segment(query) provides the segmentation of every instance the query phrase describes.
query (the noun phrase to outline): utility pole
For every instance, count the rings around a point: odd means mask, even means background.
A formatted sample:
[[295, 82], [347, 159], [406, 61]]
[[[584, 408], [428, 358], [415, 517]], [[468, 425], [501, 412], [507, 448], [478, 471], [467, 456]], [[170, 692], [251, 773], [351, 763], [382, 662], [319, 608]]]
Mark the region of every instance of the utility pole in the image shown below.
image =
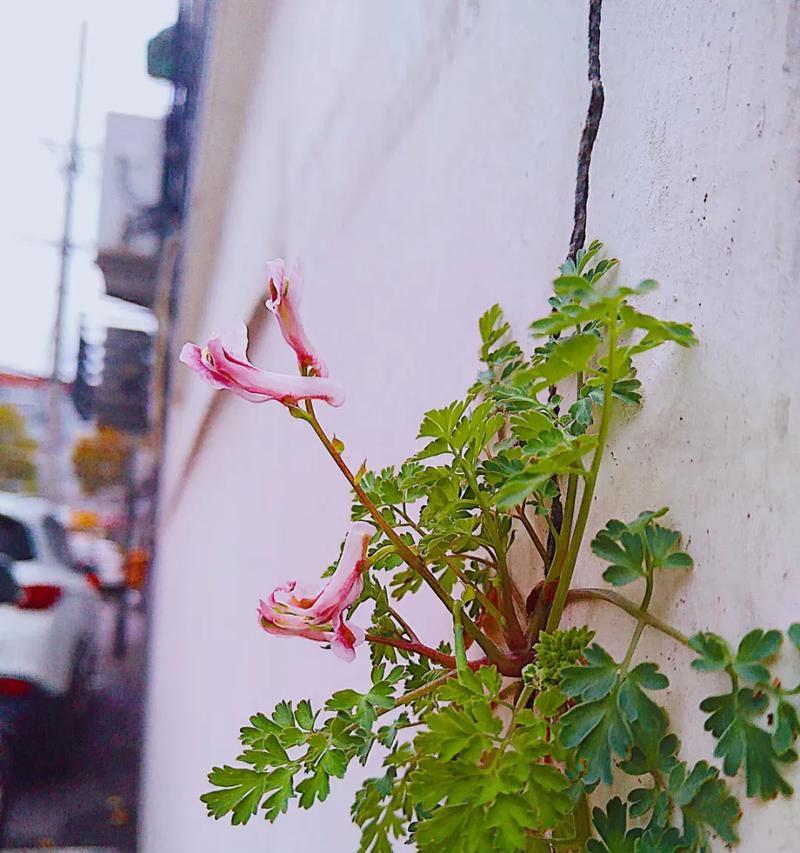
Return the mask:
[[49, 392], [49, 443], [47, 457], [47, 492], [50, 499], [57, 501], [62, 497], [59, 464], [62, 446], [61, 402], [62, 392], [60, 371], [63, 342], [65, 305], [69, 281], [70, 258], [72, 249], [72, 225], [75, 184], [79, 169], [79, 138], [81, 106], [83, 92], [87, 26], [84, 21], [81, 26], [71, 135], [68, 147], [68, 156], [65, 172], [65, 202], [63, 228], [60, 244], [60, 262], [57, 295], [57, 306], [53, 337], [53, 360]]

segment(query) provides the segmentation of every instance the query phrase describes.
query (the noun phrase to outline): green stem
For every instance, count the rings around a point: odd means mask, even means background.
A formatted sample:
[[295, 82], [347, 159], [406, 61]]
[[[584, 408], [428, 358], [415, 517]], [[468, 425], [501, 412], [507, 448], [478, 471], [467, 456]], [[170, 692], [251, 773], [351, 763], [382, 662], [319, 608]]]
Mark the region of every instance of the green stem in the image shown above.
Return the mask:
[[[434, 691], [456, 675], [455, 671], [449, 671], [428, 683], [404, 694], [395, 701], [394, 708], [412, 704], [412, 703]], [[382, 709], [377, 712], [377, 716], [381, 716], [393, 709]]]
[[618, 331], [616, 307], [609, 328], [609, 343], [606, 375], [604, 384], [603, 407], [597, 445], [590, 470], [587, 476], [575, 526], [563, 568], [560, 573], [557, 590], [547, 622], [547, 631], [553, 631], [558, 627], [567, 600], [567, 596], [574, 572], [587, 523], [599, 471], [608, 435], [611, 414], [617, 337]]
[[457, 576], [464, 586], [472, 589], [477, 599], [485, 609], [502, 627], [505, 623], [505, 617], [484, 593], [477, 584], [473, 583], [461, 570], [458, 566], [458, 559], [445, 556], [444, 559], [451, 570]]
[[624, 611], [644, 624], [670, 637], [690, 649], [688, 636], [652, 614], [644, 611], [635, 603], [613, 591], [599, 588], [580, 589], [570, 589], [568, 597], [569, 601], [593, 600], [604, 601], [611, 604]]
[[511, 587], [511, 580], [507, 565], [506, 548], [497, 525], [497, 520], [469, 465], [459, 451], [451, 445], [450, 449], [458, 463], [481, 508], [482, 524], [493, 546], [497, 562], [497, 571], [500, 584], [501, 610], [504, 616], [506, 637], [510, 650], [518, 652], [527, 648], [527, 642], [518, 619], [514, 605]]
[[528, 647], [528, 643], [519, 621], [513, 599], [512, 582], [507, 564], [507, 558], [503, 543], [498, 542], [496, 547], [498, 563], [498, 577], [500, 581], [500, 586], [502, 609], [505, 619], [505, 632], [509, 648], [516, 652], [523, 651]]
[[[355, 477], [319, 423], [314, 413], [312, 404], [309, 400], [305, 406], [309, 415], [309, 422], [323, 445], [351, 486], [364, 506], [404, 560], [412, 569], [419, 570], [421, 564], [423, 578], [429, 573], [421, 560], [401, 538], [375, 505], [357, 481]], [[452, 610], [452, 599], [442, 588], [443, 596], [436, 589], [438, 582], [434, 577], [433, 589], [450, 610]]]
[[576, 841], [579, 845], [578, 849], [583, 851], [586, 841], [592, 837], [592, 827], [590, 815], [589, 804], [586, 794], [582, 794], [577, 808], [574, 814]]
[[[412, 704], [412, 703], [434, 691], [456, 676], [456, 670], [450, 670], [435, 679], [420, 687], [408, 692], [397, 698], [391, 708], [381, 708], [376, 713], [376, 717], [381, 717], [400, 707]], [[342, 731], [342, 735], [356, 730], [360, 724], [356, 722], [351, 724]]]
[[395, 509], [408, 524], [411, 528], [421, 536], [425, 536], [425, 531], [409, 516], [405, 510], [405, 508], [401, 509], [399, 507], [395, 507]]
[[525, 708], [534, 691], [533, 685], [526, 685], [522, 690], [516, 703], [506, 734], [500, 743], [494, 756], [489, 764], [489, 768], [493, 767], [500, 759], [505, 752], [512, 738], [517, 726], [517, 718], [519, 711]]
[[469, 670], [469, 664], [466, 655], [462, 618], [463, 615], [461, 601], [455, 603], [453, 612], [454, 624], [454, 645], [455, 665], [461, 681]]
[[[363, 505], [374, 519], [376, 523], [395, 547], [397, 552], [410, 568], [418, 573], [452, 614], [454, 602], [452, 598], [418, 555], [401, 539], [392, 526], [380, 512], [360, 485], [340, 454], [334, 446], [317, 420], [311, 401], [306, 401], [307, 419], [323, 445], [349, 483]], [[486, 637], [469, 617], [464, 614], [464, 628], [490, 659], [496, 663], [504, 661], [505, 655], [495, 644]]]
[[371, 567], [381, 560], [390, 555], [396, 553], [396, 549], [394, 545], [390, 544], [380, 548], [369, 557], [368, 562]]
[[652, 570], [648, 570], [646, 577], [646, 589], [639, 609], [641, 614], [638, 617], [636, 626], [620, 669], [620, 677], [624, 677], [627, 672], [646, 623], [645, 619], [652, 596], [653, 592], [653, 583]]
[[555, 554], [547, 577], [547, 581], [553, 581], [557, 578], [567, 551], [570, 540], [577, 492], [578, 474], [570, 474], [568, 478], [564, 511], [561, 529], [557, 542]]
[[497, 562], [491, 559], [481, 557], [469, 552], [461, 551], [453, 551], [450, 556], [457, 557], [461, 557], [465, 560], [474, 561], [493, 569], [497, 570], [498, 566]]

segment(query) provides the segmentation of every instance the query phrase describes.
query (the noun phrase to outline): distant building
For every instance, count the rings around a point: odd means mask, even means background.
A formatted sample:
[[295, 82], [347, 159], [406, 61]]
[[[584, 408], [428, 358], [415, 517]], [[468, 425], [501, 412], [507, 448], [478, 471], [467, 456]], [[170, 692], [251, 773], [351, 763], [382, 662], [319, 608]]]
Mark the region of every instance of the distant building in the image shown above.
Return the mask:
[[164, 138], [163, 121], [140, 116], [111, 113], [107, 116], [102, 172], [102, 184], [98, 230], [98, 248], [97, 263], [104, 275], [107, 294], [144, 307], [153, 308], [155, 298], [161, 216], [160, 207]]

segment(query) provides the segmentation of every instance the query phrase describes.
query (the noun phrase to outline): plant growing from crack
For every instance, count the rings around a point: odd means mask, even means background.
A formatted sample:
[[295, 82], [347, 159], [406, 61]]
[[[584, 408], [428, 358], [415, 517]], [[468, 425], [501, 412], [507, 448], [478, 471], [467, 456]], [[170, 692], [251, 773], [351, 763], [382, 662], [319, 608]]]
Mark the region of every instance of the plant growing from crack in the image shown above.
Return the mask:
[[[463, 399], [424, 414], [418, 437], [425, 444], [398, 468], [351, 470], [341, 441], [325, 433], [313, 401], [342, 406], [344, 394], [313, 347], [298, 317], [299, 269], [287, 276], [281, 260], [268, 267], [268, 306], [298, 358], [299, 376], [259, 371], [246, 358], [246, 336], [185, 347], [181, 358], [216, 388], [226, 388], [253, 402], [276, 400], [312, 429], [353, 489], [352, 528], [319, 589], [288, 581], [259, 605], [259, 624], [271, 634], [309, 638], [349, 661], [363, 643], [369, 646], [373, 673], [368, 690], [341, 689], [319, 709], [306, 700], [279, 703], [270, 714], [257, 713], [239, 733], [243, 748], [236, 764], [213, 768], [209, 778], [213, 789], [202, 797], [210, 815], [243, 824], [260, 811], [273, 822], [294, 802], [306, 809], [327, 798], [332, 780], [344, 777], [353, 762], [365, 764], [373, 749], [383, 750], [383, 775], [365, 781], [351, 808], [361, 834], [359, 853], [388, 853], [401, 838], [423, 851], [506, 852], [673, 853], [709, 850], [713, 838], [735, 845], [741, 809], [725, 778], [743, 775], [747, 797], [764, 800], [792, 794], [785, 767], [796, 760], [798, 686], [785, 689], [768, 667], [782, 649], [784, 633], [754, 628], [734, 646], [709, 631], [689, 636], [649, 612], [657, 581], [693, 566], [665, 519], [667, 508], [644, 512], [628, 523], [613, 519], [590, 540], [591, 551], [607, 563], [603, 588], [575, 588], [572, 577], [586, 546], [588, 518], [608, 440], [612, 410], [642, 400], [636, 364], [648, 351], [668, 343], [690, 348], [697, 341], [690, 326], [649, 316], [630, 304], [656, 285], [649, 279], [632, 288], [607, 283], [616, 260], [602, 258], [598, 241], [584, 249], [590, 161], [605, 102], [600, 69], [600, 0], [589, 0], [589, 76], [591, 95], [579, 150], [573, 228], [567, 260], [555, 280], [550, 313], [530, 326], [540, 344], [526, 354], [495, 304], [479, 319], [481, 372]], [[669, 684], [655, 662], [637, 659], [638, 641], [647, 627], [695, 652], [694, 670], [726, 674], [730, 690], [701, 701], [721, 766], [683, 760], [665, 709], [653, 698]], [[634, 619], [626, 653], [618, 661], [597, 642], [592, 627], [561, 627], [571, 602], [588, 600], [609, 604]], [[432, 645], [398, 608], [426, 585], [452, 616], [453, 641]], [[543, 578], [531, 589], [520, 588], [509, 568], [519, 537], [530, 539]], [[611, 783], [628, 793], [590, 811], [589, 798]], [[631, 583], [643, 588], [639, 602], [616, 591]], [[793, 624], [784, 636], [800, 652], [800, 624]], [[367, 631], [350, 620], [358, 609], [370, 615]]]
[[[260, 603], [259, 623], [270, 634], [307, 637], [351, 661], [362, 644], [369, 645], [373, 673], [368, 690], [341, 689], [320, 708], [282, 701], [269, 715], [257, 713], [240, 733], [244, 749], [236, 764], [214, 768], [209, 777], [214, 789], [202, 797], [211, 815], [243, 823], [260, 811], [272, 822], [294, 802], [307, 809], [328, 796], [330, 784], [377, 747], [385, 752], [383, 776], [365, 781], [351, 811], [362, 832], [360, 852], [390, 851], [393, 839], [409, 838], [423, 851], [703, 851], [713, 836], [733, 845], [741, 809], [724, 778], [743, 773], [748, 797], [767, 799], [792, 793], [782, 768], [796, 759], [794, 745], [800, 726], [794, 700], [800, 688], [784, 689], [768, 669], [784, 638], [780, 631], [754, 629], [734, 647], [710, 632], [688, 637], [649, 612], [658, 579], [693, 568], [691, 557], [679, 548], [680, 535], [664, 524], [665, 509], [643, 512], [630, 522], [612, 520], [590, 540], [593, 553], [609, 564], [602, 577], [612, 588], [575, 589], [571, 580], [587, 540], [587, 521], [606, 448], [613, 407], [638, 405], [642, 391], [635, 364], [651, 350], [668, 343], [690, 348], [697, 341], [690, 326], [646, 315], [631, 303], [656, 286], [651, 279], [630, 287], [606, 283], [617, 261], [602, 258], [598, 241], [562, 266], [550, 300], [551, 312], [530, 326], [539, 343], [529, 355], [512, 336], [498, 305], [479, 318], [481, 373], [464, 398], [423, 415], [420, 450], [398, 468], [351, 471], [340, 440], [328, 436], [315, 411], [313, 399], [339, 406], [344, 398], [310, 343], [297, 312], [300, 271], [286, 275], [282, 261], [270, 266], [268, 305], [298, 357], [299, 375], [293, 378], [260, 371], [247, 361], [243, 340], [238, 347], [213, 338], [204, 349], [187, 344], [182, 358], [216, 387], [226, 387], [251, 401], [278, 400], [317, 436], [353, 489], [353, 527], [320, 588], [307, 588], [292, 579]], [[653, 698], [669, 684], [655, 662], [637, 660], [638, 642], [647, 627], [696, 652], [695, 670], [727, 672], [731, 689], [701, 702], [722, 769], [704, 760], [687, 764], [663, 707]], [[596, 642], [592, 628], [561, 627], [569, 605], [591, 599], [621, 609], [635, 620], [626, 654], [618, 661]], [[426, 585], [453, 617], [453, 642], [433, 645], [398, 608]], [[533, 589], [520, 589], [508, 568], [519, 536], [532, 541], [543, 578]], [[622, 785], [631, 778], [627, 805], [617, 796], [589, 815], [588, 798], [601, 785]], [[631, 583], [644, 588], [638, 603], [615, 590]], [[367, 631], [352, 622], [355, 612], [371, 612]], [[792, 625], [786, 635], [800, 648], [800, 625]], [[558, 524], [552, 510], [564, 495]]]

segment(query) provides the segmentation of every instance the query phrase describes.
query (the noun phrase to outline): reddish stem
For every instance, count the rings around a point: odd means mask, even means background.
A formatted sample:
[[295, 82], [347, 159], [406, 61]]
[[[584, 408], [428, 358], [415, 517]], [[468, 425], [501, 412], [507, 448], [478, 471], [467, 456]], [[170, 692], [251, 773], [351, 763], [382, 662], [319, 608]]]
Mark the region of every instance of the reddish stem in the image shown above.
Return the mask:
[[[456, 669], [456, 662], [454, 657], [424, 644], [420, 642], [407, 641], [400, 638], [389, 637], [367, 634], [365, 639], [371, 643], [386, 645], [423, 656], [448, 669]], [[488, 659], [484, 658], [478, 661], [470, 661], [470, 666], [474, 670], [487, 663]]]
[[[386, 645], [423, 656], [448, 669], [456, 669], [456, 661], [454, 657], [424, 644], [419, 642], [413, 642], [397, 638], [367, 634], [365, 638], [367, 642]], [[492, 662], [486, 657], [476, 660], [468, 661], [469, 667], [474, 671], [485, 665], [495, 665], [501, 674], [518, 678], [522, 669], [531, 659], [530, 655], [521, 656], [517, 655], [504, 655], [500, 661]]]

